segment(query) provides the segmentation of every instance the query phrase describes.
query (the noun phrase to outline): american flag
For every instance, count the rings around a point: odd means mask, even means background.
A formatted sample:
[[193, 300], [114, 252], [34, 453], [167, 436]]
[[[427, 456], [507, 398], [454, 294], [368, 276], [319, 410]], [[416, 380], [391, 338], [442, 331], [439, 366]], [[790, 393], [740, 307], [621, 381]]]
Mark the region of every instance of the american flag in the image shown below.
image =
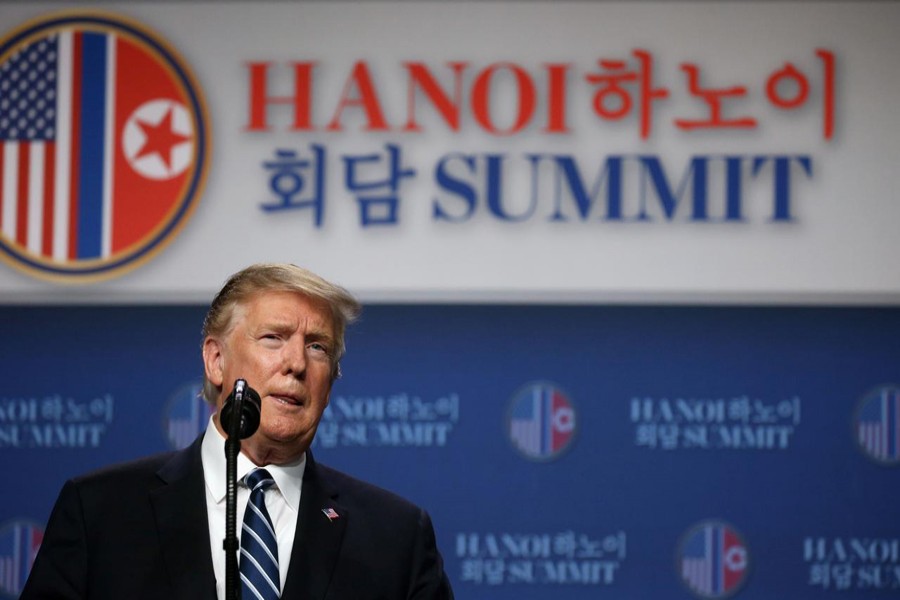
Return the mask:
[[0, 534], [0, 592], [16, 597], [20, 593], [29, 573], [43, 538], [43, 530], [33, 524], [21, 522], [15, 522]]
[[510, 435], [520, 449], [530, 455], [539, 456], [546, 452], [549, 436], [547, 430], [548, 419], [545, 415], [547, 410], [546, 401], [546, 386], [533, 386], [525, 396], [519, 398], [513, 410], [510, 421]]
[[[690, 533], [683, 546], [681, 564], [682, 577], [692, 590], [704, 596], [717, 597], [733, 589], [740, 583], [746, 568], [745, 551], [737, 535], [724, 525], [710, 523], [700, 527]], [[730, 565], [728, 556], [740, 557], [740, 561], [733, 559]]]
[[893, 387], [884, 387], [868, 398], [861, 408], [858, 417], [858, 440], [860, 444], [870, 455], [878, 460], [894, 462], [900, 460], [900, 413], [900, 389]]
[[706, 526], [686, 545], [682, 561], [682, 576], [692, 589], [704, 595], [709, 595], [714, 592], [719, 593], [721, 589], [721, 527]]
[[192, 384], [179, 390], [172, 402], [169, 414], [167, 432], [171, 446], [176, 449], [181, 449], [190, 445], [207, 426], [210, 417], [214, 411], [214, 407], [201, 397], [202, 384]]
[[[68, 232], [66, 228], [70, 206], [64, 199], [69, 195], [65, 191], [70, 179], [69, 162], [59, 156], [58, 149], [68, 144], [70, 133], [71, 107], [71, 78], [65, 77], [60, 81], [58, 73], [71, 71], [71, 54], [67, 51], [60, 52], [60, 34], [30, 44], [14, 54], [0, 66], [0, 163], [2, 167], [0, 174], [0, 227], [5, 238], [16, 242], [36, 255], [53, 256], [63, 260], [68, 252]], [[62, 43], [64, 49], [71, 38], [69, 34]]]

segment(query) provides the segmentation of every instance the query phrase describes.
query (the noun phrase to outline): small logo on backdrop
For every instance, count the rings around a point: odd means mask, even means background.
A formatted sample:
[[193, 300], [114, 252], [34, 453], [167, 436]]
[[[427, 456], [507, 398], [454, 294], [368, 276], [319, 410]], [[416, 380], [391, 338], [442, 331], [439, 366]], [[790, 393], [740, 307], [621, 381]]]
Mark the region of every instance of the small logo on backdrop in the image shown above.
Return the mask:
[[216, 409], [202, 397], [202, 382], [193, 382], [179, 387], [172, 395], [166, 405], [163, 421], [163, 425], [166, 438], [173, 449], [182, 449], [191, 444], [201, 432], [205, 431], [210, 417]]
[[858, 404], [854, 422], [856, 439], [863, 452], [873, 460], [885, 465], [896, 466], [900, 463], [900, 386], [887, 385], [876, 388], [864, 396]]
[[27, 578], [43, 538], [43, 529], [34, 523], [26, 520], [17, 519], [0, 525], [0, 598], [18, 598]]
[[527, 385], [517, 392], [511, 399], [507, 422], [508, 434], [514, 447], [527, 458], [540, 461], [548, 461], [556, 458], [569, 447], [574, 438], [576, 430], [576, 411], [569, 397], [555, 384], [547, 382], [535, 382]]
[[135, 22], [104, 13], [69, 12], [51, 15], [29, 22], [0, 40], [0, 259], [34, 276], [61, 281], [90, 281], [117, 276], [143, 263], [173, 239], [193, 211], [203, 185], [209, 161], [208, 125], [203, 97], [184, 61], [157, 35]]
[[748, 572], [749, 558], [747, 547], [739, 533], [729, 525], [719, 521], [705, 521], [691, 528], [682, 539], [678, 551], [676, 563], [682, 580], [695, 595], [701, 598], [717, 599], [731, 596], [741, 588]]

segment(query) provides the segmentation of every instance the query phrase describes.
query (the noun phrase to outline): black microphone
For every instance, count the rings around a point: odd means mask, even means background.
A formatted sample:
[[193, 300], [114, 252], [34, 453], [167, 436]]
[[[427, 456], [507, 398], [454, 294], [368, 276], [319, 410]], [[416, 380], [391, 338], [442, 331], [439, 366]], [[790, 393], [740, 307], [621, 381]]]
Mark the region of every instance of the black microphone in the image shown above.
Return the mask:
[[239, 547], [236, 532], [237, 458], [241, 445], [241, 439], [250, 437], [260, 426], [261, 400], [257, 392], [250, 388], [245, 379], [236, 379], [232, 392], [223, 405], [219, 416], [221, 425], [226, 435], [225, 447], [226, 463], [226, 512], [225, 535], [223, 546], [226, 557], [226, 599], [236, 600], [241, 597], [237, 555]]
[[235, 416], [235, 406], [240, 413], [240, 423], [238, 433], [240, 439], [249, 438], [258, 428], [260, 423], [261, 407], [261, 400], [259, 394], [249, 386], [244, 379], [236, 379], [232, 392], [226, 400], [222, 408], [220, 416], [221, 425], [227, 434], [232, 431], [232, 420]]

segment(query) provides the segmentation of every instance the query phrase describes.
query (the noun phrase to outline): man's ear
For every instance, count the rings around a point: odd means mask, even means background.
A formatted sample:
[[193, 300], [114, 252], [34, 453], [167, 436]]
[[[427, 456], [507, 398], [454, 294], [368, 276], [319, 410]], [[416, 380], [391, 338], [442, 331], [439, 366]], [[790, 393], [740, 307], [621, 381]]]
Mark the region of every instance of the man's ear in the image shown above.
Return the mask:
[[202, 352], [206, 377], [214, 386], [219, 387], [223, 386], [224, 373], [223, 362], [224, 360], [221, 343], [213, 337], [208, 337], [204, 340]]

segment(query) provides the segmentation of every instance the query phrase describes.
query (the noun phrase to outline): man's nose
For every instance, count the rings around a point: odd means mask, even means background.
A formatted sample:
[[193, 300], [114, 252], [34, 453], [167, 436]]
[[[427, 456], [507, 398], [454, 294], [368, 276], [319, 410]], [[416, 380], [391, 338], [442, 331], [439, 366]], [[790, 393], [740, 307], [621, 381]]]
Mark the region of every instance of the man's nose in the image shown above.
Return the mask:
[[283, 369], [285, 374], [300, 376], [305, 373], [306, 365], [306, 345], [304, 339], [301, 337], [296, 339], [292, 339], [284, 346], [283, 363]]

